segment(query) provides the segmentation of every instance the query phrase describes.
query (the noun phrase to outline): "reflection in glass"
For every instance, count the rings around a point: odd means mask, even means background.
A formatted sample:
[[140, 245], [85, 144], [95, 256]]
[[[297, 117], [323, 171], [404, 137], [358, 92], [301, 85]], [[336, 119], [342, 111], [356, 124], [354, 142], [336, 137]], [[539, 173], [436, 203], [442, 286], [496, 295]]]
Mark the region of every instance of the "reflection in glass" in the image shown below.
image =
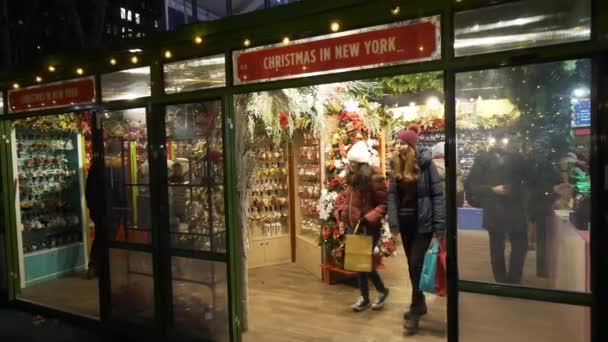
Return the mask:
[[198, 22], [213, 21], [227, 16], [227, 0], [208, 0], [206, 1], [197, 1], [197, 18]]
[[589, 0], [539, 1], [528, 0], [457, 13], [455, 17], [455, 41], [454, 46], [456, 56], [463, 56], [484, 53], [564, 43], [590, 39], [591, 8]]
[[5, 108], [4, 109], [4, 104], [3, 93], [0, 92], [0, 114], [4, 114]]
[[173, 257], [172, 260], [174, 333], [179, 336], [202, 338], [206, 340], [219, 341], [229, 341], [228, 320], [229, 315], [228, 308], [227, 279], [226, 267], [224, 263], [178, 257]]
[[579, 60], [463, 73], [457, 75], [457, 159], [464, 178], [464, 202], [458, 212], [460, 270], [462, 279], [585, 292], [589, 292], [589, 247], [590, 185], [589, 181], [590, 119], [589, 91], [590, 83], [590, 60]]
[[523, 341], [546, 342], [563, 342], [590, 341], [590, 308], [569, 305], [474, 294], [461, 292], [459, 296], [459, 325], [460, 340], [476, 342], [486, 341], [501, 342]]
[[225, 59], [223, 55], [202, 58], [166, 64], [164, 68], [165, 93], [169, 94], [225, 86], [226, 81], [225, 66]]
[[258, 10], [264, 9], [265, 1], [263, 0], [232, 0], [232, 14], [234, 15], [241, 14]]
[[154, 317], [154, 282], [152, 270], [152, 258], [150, 254], [141, 252], [117, 249], [110, 249], [109, 253], [111, 290], [112, 302], [110, 315], [113, 320], [140, 323], [150, 322]]
[[149, 169], [147, 147], [146, 110], [142, 108], [121, 111], [105, 112], [102, 120], [103, 124], [105, 165], [106, 200], [109, 212], [108, 229], [109, 238], [112, 240], [144, 244], [150, 243], [150, 210]]
[[271, 0], [270, 2], [270, 6], [272, 7], [279, 6], [291, 3], [299, 2], [303, 0]]
[[143, 67], [141, 68], [129, 69], [107, 74], [101, 76], [102, 92], [102, 101], [129, 100], [149, 96], [151, 95], [150, 84], [150, 67]]
[[223, 193], [223, 150], [221, 116], [221, 105], [219, 101], [210, 101], [202, 103], [168, 106], [166, 115], [167, 155], [170, 216], [172, 243], [175, 248], [190, 249], [224, 253], [225, 248], [224, 200]]

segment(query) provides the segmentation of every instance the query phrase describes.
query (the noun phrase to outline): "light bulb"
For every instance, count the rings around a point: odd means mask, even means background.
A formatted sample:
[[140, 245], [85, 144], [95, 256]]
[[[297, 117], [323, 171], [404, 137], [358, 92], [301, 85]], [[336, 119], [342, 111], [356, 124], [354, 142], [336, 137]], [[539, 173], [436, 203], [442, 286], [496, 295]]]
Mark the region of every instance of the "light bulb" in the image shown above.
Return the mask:
[[288, 37], [284, 37], [282, 41], [284, 45], [288, 45], [290, 42], [290, 38]]
[[249, 39], [245, 39], [243, 42], [243, 44], [245, 47], [249, 47], [251, 45], [251, 41]]
[[17, 83], [15, 83], [12, 85], [14, 89], [16, 89], [20, 88], [20, 85]]
[[115, 58], [111, 58], [109, 62], [110, 62], [111, 65], [115, 65], [117, 64], [117, 60]]
[[37, 76], [36, 75], [35, 80], [37, 83], [41, 83], [43, 79], [41, 78], [43, 77]]
[[395, 5], [391, 7], [391, 14], [395, 15], [395, 16], [400, 14], [400, 6], [396, 5]]
[[194, 42], [198, 45], [198, 44], [202, 44], [203, 42], [203, 38], [201, 36], [197, 36], [194, 38]]
[[78, 75], [82, 75], [84, 74], [84, 70], [82, 68], [78, 68], [77, 67], [76, 72]]
[[137, 64], [139, 60], [137, 56], [133, 56], [131, 57], [131, 61], [133, 64]]
[[173, 58], [172, 57], [172, 52], [170, 50], [166, 50], [164, 53], [164, 57], [167, 59]]
[[56, 70], [56, 68], [52, 65], [51, 64], [48, 68], [48, 71], [51, 72], [55, 72]]
[[341, 27], [340, 28], [340, 23], [336, 21], [335, 21], [331, 23], [330, 27], [331, 31], [336, 32], [338, 32], [339, 31]]

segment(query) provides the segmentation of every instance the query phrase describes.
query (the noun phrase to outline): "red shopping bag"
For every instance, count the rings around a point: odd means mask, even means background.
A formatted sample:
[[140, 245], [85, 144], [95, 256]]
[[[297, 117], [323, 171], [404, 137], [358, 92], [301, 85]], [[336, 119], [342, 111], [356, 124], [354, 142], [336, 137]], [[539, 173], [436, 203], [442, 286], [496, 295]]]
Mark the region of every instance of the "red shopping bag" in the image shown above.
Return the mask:
[[436, 295], [443, 296], [447, 295], [447, 254], [445, 244], [445, 239], [439, 239], [439, 252], [437, 256], [437, 268], [435, 278]]
[[124, 224], [120, 222], [119, 226], [115, 239], [117, 241], [124, 242], [126, 239], [126, 228]]

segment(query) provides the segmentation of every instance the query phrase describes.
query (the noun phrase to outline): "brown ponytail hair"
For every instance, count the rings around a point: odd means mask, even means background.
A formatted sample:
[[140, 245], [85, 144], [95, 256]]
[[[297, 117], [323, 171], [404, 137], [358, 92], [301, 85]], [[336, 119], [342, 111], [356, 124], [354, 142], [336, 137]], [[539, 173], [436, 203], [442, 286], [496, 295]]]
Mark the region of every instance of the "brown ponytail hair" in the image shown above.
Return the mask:
[[402, 152], [399, 151], [395, 151], [391, 160], [392, 172], [394, 176], [398, 181], [407, 182], [413, 182], [417, 181], [420, 173], [420, 169], [418, 165], [416, 151], [411, 145], [408, 149]]

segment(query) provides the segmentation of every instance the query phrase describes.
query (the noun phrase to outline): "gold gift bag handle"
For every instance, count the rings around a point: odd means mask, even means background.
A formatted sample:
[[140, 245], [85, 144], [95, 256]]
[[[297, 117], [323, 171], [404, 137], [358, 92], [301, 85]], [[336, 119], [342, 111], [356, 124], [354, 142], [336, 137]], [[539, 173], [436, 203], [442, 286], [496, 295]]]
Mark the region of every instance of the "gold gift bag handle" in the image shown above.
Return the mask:
[[360, 225], [360, 221], [359, 219], [354, 229], [353, 234], [355, 234], [356, 235], [358, 231]]

